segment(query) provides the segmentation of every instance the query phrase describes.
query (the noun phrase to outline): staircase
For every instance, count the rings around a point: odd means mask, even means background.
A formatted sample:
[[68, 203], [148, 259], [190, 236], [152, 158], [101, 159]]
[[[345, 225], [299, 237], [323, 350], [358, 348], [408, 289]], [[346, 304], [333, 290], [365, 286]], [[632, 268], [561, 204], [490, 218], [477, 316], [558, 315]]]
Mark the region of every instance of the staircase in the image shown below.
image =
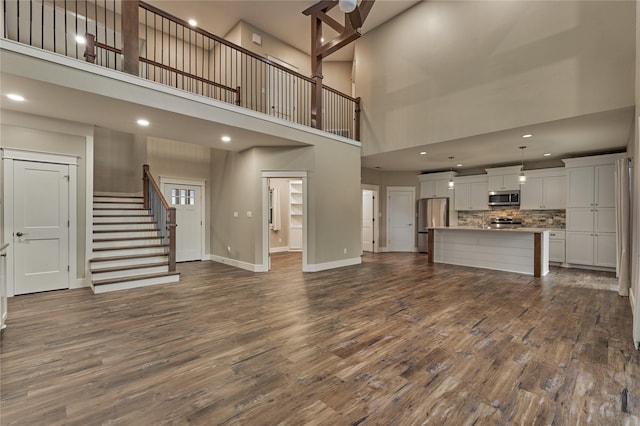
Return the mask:
[[149, 210], [144, 208], [143, 197], [124, 194], [95, 193], [93, 203], [93, 254], [90, 264], [92, 279], [92, 288], [95, 293], [100, 293], [179, 281], [180, 273], [169, 271], [168, 243], [162, 241], [158, 226]]

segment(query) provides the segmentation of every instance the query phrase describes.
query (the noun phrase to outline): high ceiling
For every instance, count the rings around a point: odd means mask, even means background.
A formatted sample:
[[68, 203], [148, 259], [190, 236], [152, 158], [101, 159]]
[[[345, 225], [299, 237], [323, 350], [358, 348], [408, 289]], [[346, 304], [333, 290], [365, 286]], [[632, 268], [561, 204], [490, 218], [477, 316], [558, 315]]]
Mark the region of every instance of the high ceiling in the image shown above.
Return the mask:
[[[200, 1], [186, 0], [150, 0], [149, 3], [185, 20], [194, 18], [200, 27], [216, 35], [225, 36], [235, 25], [238, 21], [242, 20], [267, 33], [310, 55], [310, 18], [302, 15], [302, 11], [313, 5], [317, 1], [301, 0], [288, 0], [284, 1], [258, 0], [215, 1], [209, 0]], [[361, 31], [363, 34], [382, 24], [420, 1], [421, 0], [377, 0]], [[349, 61], [353, 60], [354, 45], [352, 44], [327, 57], [326, 61]], [[341, 23], [342, 19], [337, 7], [329, 13]]]

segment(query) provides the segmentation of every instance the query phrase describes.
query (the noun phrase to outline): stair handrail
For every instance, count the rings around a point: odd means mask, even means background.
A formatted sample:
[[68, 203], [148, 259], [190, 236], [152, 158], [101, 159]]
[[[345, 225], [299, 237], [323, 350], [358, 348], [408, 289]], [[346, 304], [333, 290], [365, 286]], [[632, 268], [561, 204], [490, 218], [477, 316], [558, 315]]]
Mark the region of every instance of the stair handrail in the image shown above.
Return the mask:
[[145, 164], [143, 167], [143, 190], [144, 208], [149, 210], [158, 224], [163, 243], [168, 245], [169, 271], [174, 272], [176, 268], [176, 211], [175, 207], [171, 207], [163, 195], [156, 181], [151, 174], [149, 169], [149, 165]]

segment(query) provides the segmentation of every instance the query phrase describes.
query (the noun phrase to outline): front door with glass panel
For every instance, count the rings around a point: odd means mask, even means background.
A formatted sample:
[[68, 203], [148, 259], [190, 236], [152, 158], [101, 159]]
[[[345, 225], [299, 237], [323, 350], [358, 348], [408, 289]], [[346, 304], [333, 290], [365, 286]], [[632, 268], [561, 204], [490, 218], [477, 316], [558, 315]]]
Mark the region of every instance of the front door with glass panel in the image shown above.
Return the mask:
[[181, 262], [187, 261], [202, 260], [202, 231], [203, 227], [202, 208], [202, 187], [197, 185], [188, 185], [169, 183], [164, 184], [165, 197], [171, 206], [176, 208], [176, 261]]

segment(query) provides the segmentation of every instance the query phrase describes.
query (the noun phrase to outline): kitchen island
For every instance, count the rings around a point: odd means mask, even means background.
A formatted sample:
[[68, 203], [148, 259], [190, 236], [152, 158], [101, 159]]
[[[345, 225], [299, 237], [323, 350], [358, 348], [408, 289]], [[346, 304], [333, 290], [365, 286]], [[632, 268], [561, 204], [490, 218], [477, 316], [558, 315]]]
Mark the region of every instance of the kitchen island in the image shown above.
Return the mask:
[[428, 263], [442, 263], [521, 273], [538, 277], [547, 275], [549, 271], [549, 233], [548, 229], [532, 228], [500, 229], [465, 227], [436, 227], [429, 229], [428, 254]]

